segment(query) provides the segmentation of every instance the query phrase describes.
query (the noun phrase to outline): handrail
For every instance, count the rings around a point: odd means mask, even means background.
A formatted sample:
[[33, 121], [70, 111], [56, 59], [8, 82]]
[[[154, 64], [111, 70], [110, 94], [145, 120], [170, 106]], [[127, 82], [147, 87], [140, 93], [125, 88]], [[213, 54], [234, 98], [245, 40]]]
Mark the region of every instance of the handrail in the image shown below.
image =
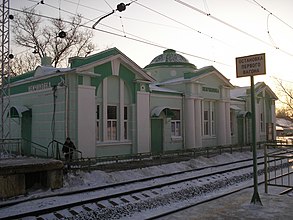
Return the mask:
[[[56, 156], [56, 159], [62, 159], [61, 156], [60, 151], [61, 149], [62, 151], [62, 147], [60, 150], [59, 144], [60, 145], [63, 147], [64, 145], [64, 143], [62, 143], [56, 140], [52, 140], [48, 145], [48, 149], [49, 148], [51, 144], [52, 146], [52, 154], [54, 157], [54, 153], [55, 151]], [[72, 148], [68, 146], [65, 146], [70, 149], [75, 153], [81, 154], [80, 155], [80, 159], [82, 159], [82, 152], [74, 148]], [[54, 144], [54, 143], [58, 145], [57, 146], [55, 150], [54, 152]], [[79, 160], [79, 157], [78, 158]]]
[[29, 156], [33, 155], [33, 156], [37, 157], [35, 156], [43, 156], [36, 153], [39, 152], [44, 153], [46, 158], [50, 157], [49, 156], [49, 151], [48, 147], [42, 145], [38, 143], [32, 141], [25, 138], [22, 138], [22, 140], [26, 142], [31, 144], [31, 150], [35, 149], [34, 150], [34, 154], [31, 153]]

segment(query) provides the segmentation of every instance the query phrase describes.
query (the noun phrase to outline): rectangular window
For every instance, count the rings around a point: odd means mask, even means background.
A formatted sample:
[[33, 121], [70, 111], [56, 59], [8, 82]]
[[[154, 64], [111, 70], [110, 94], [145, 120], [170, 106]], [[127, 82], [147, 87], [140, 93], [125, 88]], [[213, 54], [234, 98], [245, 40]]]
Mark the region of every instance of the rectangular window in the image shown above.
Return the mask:
[[264, 115], [262, 112], [260, 115], [260, 128], [261, 132], [264, 132]]
[[99, 129], [100, 125], [100, 118], [99, 109], [99, 105], [97, 105], [96, 118], [96, 140], [99, 141], [100, 139], [100, 127]]
[[126, 105], [124, 108], [124, 139], [127, 140], [128, 138], [128, 110]]
[[214, 106], [214, 102], [210, 102], [211, 116], [211, 135], [213, 135], [214, 137], [215, 133], [215, 113]]
[[171, 136], [178, 137], [182, 136], [181, 135], [181, 127], [180, 114], [180, 110], [171, 110], [173, 114], [172, 113], [171, 122]]
[[208, 110], [204, 110], [204, 135], [209, 135], [209, 111]]
[[214, 102], [206, 101], [203, 106], [203, 135], [206, 136], [214, 136], [215, 134], [215, 104]]
[[230, 111], [230, 124], [231, 136], [235, 135], [234, 134], [234, 116], [233, 111]]
[[117, 106], [107, 106], [107, 134], [108, 140], [117, 140]]

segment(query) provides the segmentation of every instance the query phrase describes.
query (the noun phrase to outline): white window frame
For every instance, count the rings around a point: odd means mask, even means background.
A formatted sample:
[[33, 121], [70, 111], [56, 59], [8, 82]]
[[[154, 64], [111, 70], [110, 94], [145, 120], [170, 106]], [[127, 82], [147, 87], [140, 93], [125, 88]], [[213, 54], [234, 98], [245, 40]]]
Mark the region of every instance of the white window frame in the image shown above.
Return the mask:
[[[174, 119], [174, 117], [171, 117], [171, 137], [178, 138], [182, 137], [181, 120], [181, 113], [180, 109], [171, 109], [172, 113], [174, 111], [178, 111], [179, 113], [179, 119]], [[175, 116], [177, 115], [175, 114], [174, 114]], [[173, 129], [174, 127], [174, 131]]]
[[207, 137], [210, 136], [215, 136], [216, 134], [215, 112], [215, 102], [213, 101], [205, 101], [203, 102], [202, 111], [202, 134]]
[[[107, 105], [107, 140], [111, 141], [115, 141], [118, 140], [118, 106], [116, 105]], [[115, 118], [109, 118], [108, 112], [108, 108], [110, 107], [115, 107], [116, 109], [116, 113]]]
[[99, 104], [95, 107], [97, 108], [96, 111], [96, 140], [99, 141], [100, 141], [100, 124], [101, 126], [100, 119], [100, 106]]
[[[124, 132], [123, 136], [124, 140], [128, 140], [128, 123], [129, 125], [128, 120], [129, 116], [128, 115], [128, 107], [126, 106], [124, 106], [124, 110], [123, 121], [123, 126]], [[126, 114], [125, 112], [126, 109]]]
[[260, 130], [263, 134], [265, 132], [264, 119], [264, 113], [260, 113]]

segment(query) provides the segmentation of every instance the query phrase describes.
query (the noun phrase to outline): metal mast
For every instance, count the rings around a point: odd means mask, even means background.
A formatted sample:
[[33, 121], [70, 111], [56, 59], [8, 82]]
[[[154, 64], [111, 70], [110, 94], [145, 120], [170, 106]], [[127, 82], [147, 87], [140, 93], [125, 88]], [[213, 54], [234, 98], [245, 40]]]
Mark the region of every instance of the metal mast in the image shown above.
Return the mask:
[[1, 12], [1, 49], [0, 53], [1, 55], [1, 66], [0, 93], [1, 105], [0, 109], [1, 113], [0, 138], [4, 139], [9, 138], [10, 134], [10, 119], [9, 115], [10, 105], [10, 74], [9, 59], [14, 56], [9, 54], [10, 44], [9, 27], [10, 23], [9, 20], [14, 18], [9, 13], [10, 0], [2, 0], [2, 4], [0, 8]]

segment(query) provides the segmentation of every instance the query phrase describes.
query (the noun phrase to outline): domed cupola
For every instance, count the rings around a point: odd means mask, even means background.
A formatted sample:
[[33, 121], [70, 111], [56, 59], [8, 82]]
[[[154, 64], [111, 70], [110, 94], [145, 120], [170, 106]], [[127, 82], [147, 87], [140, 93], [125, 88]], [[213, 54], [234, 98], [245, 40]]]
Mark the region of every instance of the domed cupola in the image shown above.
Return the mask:
[[146, 68], [161, 66], [167, 66], [180, 65], [196, 68], [193, 64], [189, 63], [189, 61], [183, 56], [179, 54], [177, 54], [175, 50], [171, 49], [167, 49], [161, 54], [155, 57], [150, 63], [150, 64], [145, 67]]

